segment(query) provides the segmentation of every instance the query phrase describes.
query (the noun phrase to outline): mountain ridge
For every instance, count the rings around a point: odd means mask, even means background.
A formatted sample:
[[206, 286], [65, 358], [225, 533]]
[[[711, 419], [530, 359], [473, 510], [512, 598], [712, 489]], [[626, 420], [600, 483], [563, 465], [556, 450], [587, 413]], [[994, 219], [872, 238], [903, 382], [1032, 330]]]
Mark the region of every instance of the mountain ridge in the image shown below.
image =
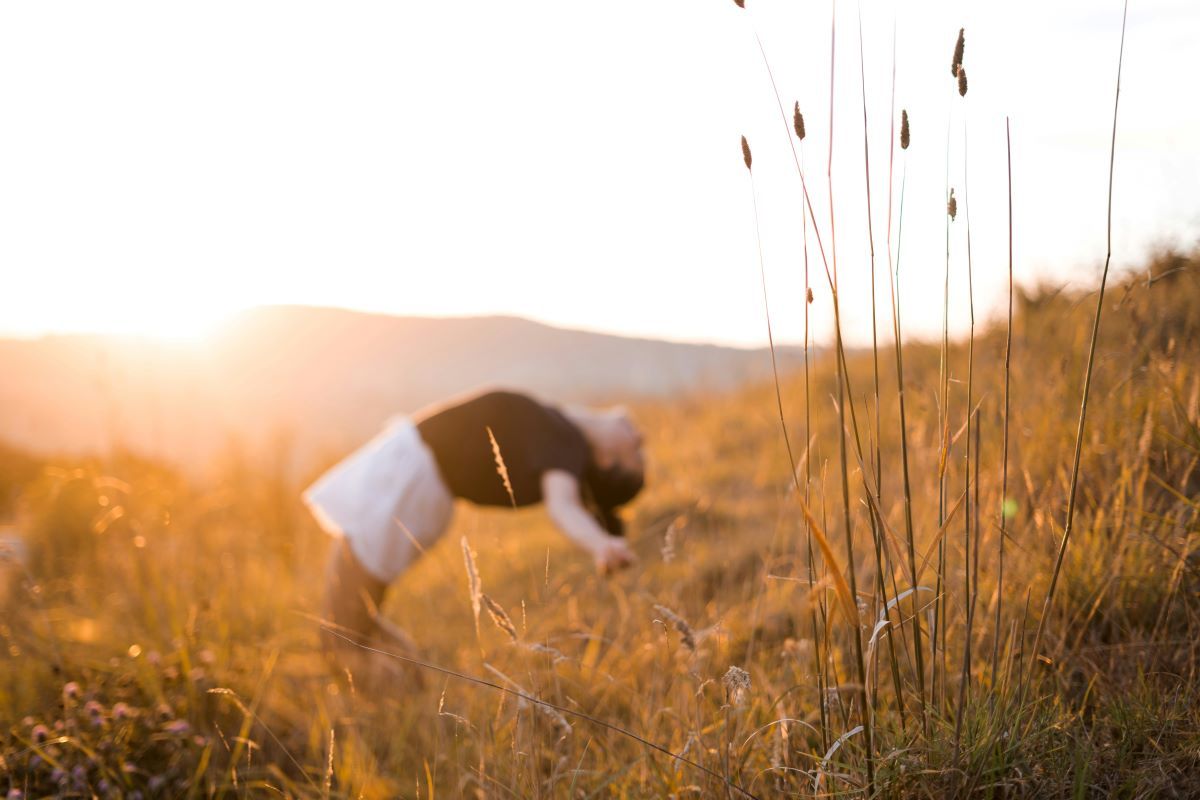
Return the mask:
[[[119, 448], [189, 466], [205, 464], [231, 447], [260, 455], [286, 441], [294, 463], [303, 466], [369, 437], [390, 416], [481, 387], [499, 385], [531, 392], [553, 402], [616, 402], [691, 392], [723, 391], [771, 375], [767, 350], [671, 341], [567, 329], [515, 316], [447, 317], [398, 316], [328, 307], [278, 305], [254, 308], [233, 315], [202, 345], [125, 335], [57, 334], [34, 339], [0, 339], [0, 373], [8, 377], [0, 386], [0, 439], [35, 453], [97, 454]], [[798, 348], [776, 349], [784, 367], [799, 360]]]

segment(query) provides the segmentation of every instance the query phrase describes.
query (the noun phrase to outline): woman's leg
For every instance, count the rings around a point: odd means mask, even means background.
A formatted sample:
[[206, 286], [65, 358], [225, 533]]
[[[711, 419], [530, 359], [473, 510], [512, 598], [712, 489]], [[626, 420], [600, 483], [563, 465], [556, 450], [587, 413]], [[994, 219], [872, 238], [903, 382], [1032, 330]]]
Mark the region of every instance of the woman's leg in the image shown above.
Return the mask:
[[322, 643], [326, 653], [336, 656], [354, 648], [354, 643], [372, 645], [379, 632], [377, 621], [378, 608], [388, 586], [365, 569], [353, 553], [346, 538], [340, 537], [333, 541], [327, 566], [322, 611], [323, 622]]
[[393, 684], [398, 680], [419, 687], [421, 683], [420, 675], [403, 669], [402, 664], [385, 654], [358, 646], [411, 655], [415, 653], [414, 643], [407, 634], [380, 615], [379, 609], [388, 585], [366, 570], [353, 552], [345, 538], [339, 538], [333, 542], [326, 571], [326, 581], [323, 606], [322, 648], [336, 670], [353, 672], [359, 682]]

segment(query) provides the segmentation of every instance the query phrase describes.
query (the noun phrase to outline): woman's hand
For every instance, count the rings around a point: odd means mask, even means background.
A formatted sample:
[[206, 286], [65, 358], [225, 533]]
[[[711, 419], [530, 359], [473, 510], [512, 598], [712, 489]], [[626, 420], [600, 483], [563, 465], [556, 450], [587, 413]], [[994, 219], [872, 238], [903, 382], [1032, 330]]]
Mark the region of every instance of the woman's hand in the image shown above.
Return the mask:
[[597, 547], [594, 554], [597, 569], [606, 576], [629, 567], [638, 560], [632, 550], [623, 538], [608, 535]]

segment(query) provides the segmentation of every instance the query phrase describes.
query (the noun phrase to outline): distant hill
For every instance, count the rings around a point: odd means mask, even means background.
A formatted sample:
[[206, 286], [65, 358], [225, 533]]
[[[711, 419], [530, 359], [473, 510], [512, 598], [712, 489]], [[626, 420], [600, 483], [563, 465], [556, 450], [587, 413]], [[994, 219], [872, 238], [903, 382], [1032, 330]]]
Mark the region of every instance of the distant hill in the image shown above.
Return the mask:
[[[511, 317], [453, 318], [396, 317], [323, 308], [281, 306], [253, 309], [234, 317], [208, 344], [195, 345], [98, 335], [53, 336], [35, 340], [0, 340], [0, 439], [37, 453], [102, 453], [115, 445], [185, 465], [203, 465], [236, 442], [243, 452], [255, 453], [286, 440], [296, 464], [341, 451], [375, 432], [388, 417], [480, 386], [499, 385], [523, 389], [558, 402], [609, 402], [684, 392], [727, 389], [771, 374], [767, 351], [640, 339], [562, 329]], [[796, 350], [780, 352], [783, 364], [797, 364]]]

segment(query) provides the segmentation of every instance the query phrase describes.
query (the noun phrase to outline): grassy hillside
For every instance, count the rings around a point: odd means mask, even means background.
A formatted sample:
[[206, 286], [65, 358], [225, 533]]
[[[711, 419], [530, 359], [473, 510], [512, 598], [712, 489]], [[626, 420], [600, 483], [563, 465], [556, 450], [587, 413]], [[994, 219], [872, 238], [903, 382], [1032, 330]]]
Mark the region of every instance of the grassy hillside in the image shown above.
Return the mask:
[[232, 318], [206, 343], [169, 342], [102, 335], [54, 336], [36, 340], [0, 340], [0, 408], [0, 439], [37, 453], [106, 453], [117, 446], [190, 469], [234, 448], [256, 455], [287, 443], [293, 463], [303, 466], [373, 435], [387, 418], [487, 384], [510, 385], [569, 401], [668, 396], [686, 390], [725, 389], [769, 375], [769, 360], [763, 351], [633, 338], [557, 328], [513, 317], [447, 318], [399, 317], [338, 309], [282, 306], [251, 309]]
[[[535, 512], [487, 513], [462, 507], [451, 533], [393, 588], [384, 612], [414, 635], [431, 663], [551, 702], [559, 711], [435, 670], [403, 666], [383, 681], [328, 672], [317, 652], [314, 619], [325, 542], [284, 476], [230, 462], [215, 485], [193, 486], [168, 469], [142, 462], [38, 463], [5, 453], [0, 500], [12, 497], [29, 547], [27, 567], [9, 564], [0, 623], [0, 788], [14, 797], [67, 793], [77, 796], [526, 797], [657, 797], [861, 795], [871, 777], [877, 796], [1200, 796], [1200, 369], [1200, 257], [1163, 256], [1108, 292], [1081, 466], [1075, 526], [1037, 653], [1033, 642], [1062, 530], [1094, 295], [1042, 290], [1020, 297], [1013, 334], [1007, 497], [1001, 497], [1005, 331], [993, 326], [975, 340], [972, 386], [979, 424], [965, 434], [968, 350], [962, 341], [948, 351], [948, 413], [939, 415], [939, 348], [915, 343], [904, 351], [912, 528], [918, 575], [909, 570], [894, 353], [882, 349], [877, 517], [855, 455], [853, 432], [861, 437], [866, 475], [873, 476], [875, 410], [871, 354], [848, 359], [855, 427], [850, 429], [847, 477], [853, 556], [847, 554], [833, 363], [813, 367], [807, 403], [803, 373], [781, 386], [788, 431], [816, 527], [806, 524], [791, 476], [773, 386], [641, 406], [653, 464], [649, 489], [634, 507], [631, 534], [641, 562], [628, 572], [606, 581]], [[484, 613], [475, 627], [462, 539], [475, 550], [483, 591], [512, 618], [515, 640]], [[1006, 530], [1003, 588], [998, 588], [1001, 509]], [[857, 677], [856, 639], [865, 648], [866, 686]], [[844, 602], [852, 564], [857, 610]]]

